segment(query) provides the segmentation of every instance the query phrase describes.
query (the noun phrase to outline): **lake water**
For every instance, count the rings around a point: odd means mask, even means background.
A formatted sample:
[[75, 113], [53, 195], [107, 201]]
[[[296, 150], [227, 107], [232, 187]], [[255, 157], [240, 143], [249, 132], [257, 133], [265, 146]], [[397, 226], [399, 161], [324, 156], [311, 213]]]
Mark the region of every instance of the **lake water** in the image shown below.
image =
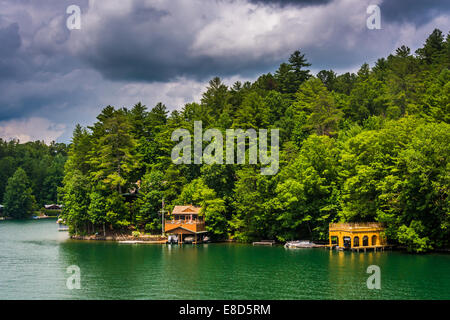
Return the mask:
[[[397, 252], [356, 253], [331, 251], [324, 249], [286, 249], [281, 246], [271, 247], [262, 247], [240, 244], [215, 244], [172, 246], [163, 245], [127, 244], [95, 241], [89, 242], [69, 240], [66, 232], [58, 232], [55, 220], [35, 221], [0, 221], [0, 299], [450, 299], [450, 255], [444, 254], [415, 255]], [[381, 271], [381, 290], [371, 290], [367, 288], [366, 281], [369, 276], [366, 272], [369, 265], [378, 265]], [[66, 287], [67, 267], [76, 264], [81, 270], [81, 288], [70, 290]]]

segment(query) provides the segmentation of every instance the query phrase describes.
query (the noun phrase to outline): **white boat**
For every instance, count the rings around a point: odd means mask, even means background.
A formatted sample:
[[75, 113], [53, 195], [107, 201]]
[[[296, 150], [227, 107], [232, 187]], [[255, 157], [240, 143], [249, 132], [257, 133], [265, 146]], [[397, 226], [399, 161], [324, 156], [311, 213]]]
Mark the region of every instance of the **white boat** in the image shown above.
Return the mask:
[[298, 241], [293, 241], [285, 242], [287, 243], [283, 246], [286, 248], [308, 248], [321, 247], [321, 245], [314, 244], [314, 243], [308, 240], [296, 240]]
[[168, 237], [167, 244], [177, 244], [178, 242], [178, 237], [175, 235], [169, 235]]
[[193, 236], [188, 236], [183, 239], [183, 243], [187, 244], [191, 244], [195, 241]]

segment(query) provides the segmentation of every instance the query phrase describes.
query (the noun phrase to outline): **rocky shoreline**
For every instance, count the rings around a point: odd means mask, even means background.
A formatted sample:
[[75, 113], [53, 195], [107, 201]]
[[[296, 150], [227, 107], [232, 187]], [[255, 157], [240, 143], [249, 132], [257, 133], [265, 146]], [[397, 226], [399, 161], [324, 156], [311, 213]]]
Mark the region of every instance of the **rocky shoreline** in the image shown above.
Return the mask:
[[105, 235], [107, 236], [99, 235], [88, 235], [84, 236], [80, 235], [71, 235], [70, 238], [74, 240], [85, 240], [114, 241], [133, 241], [137, 242], [156, 243], [166, 243], [168, 237], [149, 235], [145, 235], [137, 236], [122, 234], [118, 234], [116, 235]]

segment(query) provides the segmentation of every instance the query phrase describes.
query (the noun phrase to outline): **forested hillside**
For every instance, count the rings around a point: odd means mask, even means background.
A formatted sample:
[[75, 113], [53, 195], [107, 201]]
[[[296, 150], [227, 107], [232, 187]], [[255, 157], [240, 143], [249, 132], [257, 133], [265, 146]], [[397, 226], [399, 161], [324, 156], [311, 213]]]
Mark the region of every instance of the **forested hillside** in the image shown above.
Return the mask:
[[[64, 166], [67, 156], [67, 145], [60, 143], [52, 143], [48, 145], [41, 141], [31, 142], [20, 144], [18, 140], [6, 141], [0, 139], [0, 202], [6, 206], [10, 202], [7, 200], [15, 198], [25, 197], [24, 203], [29, 203], [30, 201], [34, 203], [34, 209], [39, 209], [45, 204], [57, 203], [57, 197], [58, 187], [61, 187], [64, 174]], [[32, 213], [32, 209], [23, 209], [19, 217], [22, 218]], [[25, 196], [24, 191], [29, 189], [31, 193]], [[11, 178], [17, 173], [16, 179]], [[31, 195], [33, 199], [29, 199]], [[6, 191], [9, 191], [8, 196]]]
[[[262, 238], [283, 240], [296, 239], [326, 240], [329, 222], [346, 221], [377, 221], [386, 223], [388, 240], [419, 252], [450, 246], [450, 208], [449, 204], [450, 168], [449, 160], [450, 148], [450, 39], [437, 29], [414, 54], [404, 45], [387, 57], [379, 59], [371, 69], [366, 63], [357, 72], [338, 75], [331, 70], [323, 70], [313, 77], [307, 58], [297, 51], [273, 73], [261, 75], [255, 82], [237, 82], [228, 88], [218, 77], [211, 80], [200, 101], [187, 104], [180, 110], [169, 113], [161, 102], [149, 110], [139, 102], [130, 109], [106, 106], [91, 127], [75, 129], [69, 151], [61, 197], [65, 203], [64, 216], [73, 233], [84, 234], [113, 230], [125, 232], [135, 229], [151, 233], [160, 233], [159, 212], [163, 197], [169, 209], [175, 205], [191, 203], [202, 206], [209, 233], [216, 238], [232, 238], [243, 241]], [[203, 129], [217, 128], [224, 132], [229, 128], [280, 128], [280, 171], [274, 176], [261, 175], [257, 165], [175, 165], [170, 158], [173, 145], [171, 134], [176, 128], [185, 128], [192, 132], [195, 120], [202, 120]], [[130, 202], [125, 195], [139, 182], [139, 195]]]

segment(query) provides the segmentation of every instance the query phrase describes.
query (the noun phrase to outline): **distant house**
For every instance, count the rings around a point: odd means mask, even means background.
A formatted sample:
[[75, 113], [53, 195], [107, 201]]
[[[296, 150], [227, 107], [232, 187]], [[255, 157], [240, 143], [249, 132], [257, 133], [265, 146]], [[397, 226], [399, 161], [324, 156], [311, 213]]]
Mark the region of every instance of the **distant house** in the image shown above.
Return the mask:
[[200, 215], [201, 207], [190, 205], [185, 205], [183, 206], [175, 206], [171, 215], [173, 220], [166, 220], [164, 228], [165, 232], [171, 234], [176, 234], [179, 240], [179, 243], [183, 243], [183, 236], [194, 236], [194, 243], [197, 243], [202, 237], [202, 235], [206, 233], [205, 223], [202, 215]]
[[64, 207], [62, 205], [54, 204], [47, 204], [49, 205], [44, 205], [44, 208], [47, 210], [60, 210]]
[[125, 198], [126, 203], [127, 202], [132, 202], [135, 200], [139, 193], [139, 191], [141, 184], [141, 180], [138, 180], [134, 185], [132, 188], [128, 189], [128, 192], [120, 194]]

